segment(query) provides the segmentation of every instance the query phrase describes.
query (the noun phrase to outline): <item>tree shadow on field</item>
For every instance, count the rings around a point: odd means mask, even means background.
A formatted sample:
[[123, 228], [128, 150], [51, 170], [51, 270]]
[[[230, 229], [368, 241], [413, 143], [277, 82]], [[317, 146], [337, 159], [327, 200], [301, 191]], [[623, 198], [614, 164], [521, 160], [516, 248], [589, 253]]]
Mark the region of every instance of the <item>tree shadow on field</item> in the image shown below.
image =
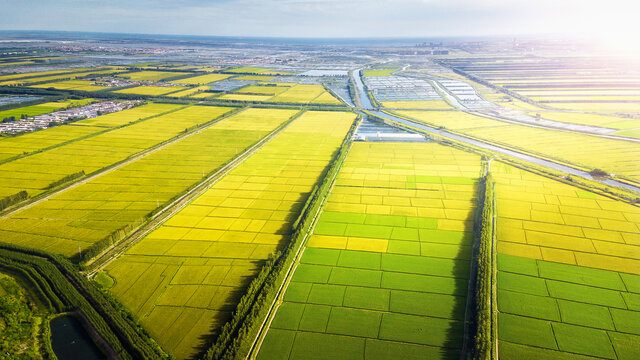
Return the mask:
[[[473, 228], [467, 228], [465, 231], [469, 233], [461, 243], [455, 258], [459, 261], [455, 261], [452, 271], [456, 280], [453, 293], [455, 296], [451, 318], [451, 324], [447, 330], [446, 340], [444, 344], [443, 358], [450, 359], [466, 359], [472, 345], [471, 323], [473, 318], [473, 299], [476, 268], [473, 265], [473, 255], [476, 250], [476, 227], [479, 226], [479, 219], [477, 215], [481, 205], [480, 199], [475, 199], [475, 207], [468, 215], [465, 221], [472, 224]], [[478, 184], [474, 188], [474, 193], [478, 194]]]

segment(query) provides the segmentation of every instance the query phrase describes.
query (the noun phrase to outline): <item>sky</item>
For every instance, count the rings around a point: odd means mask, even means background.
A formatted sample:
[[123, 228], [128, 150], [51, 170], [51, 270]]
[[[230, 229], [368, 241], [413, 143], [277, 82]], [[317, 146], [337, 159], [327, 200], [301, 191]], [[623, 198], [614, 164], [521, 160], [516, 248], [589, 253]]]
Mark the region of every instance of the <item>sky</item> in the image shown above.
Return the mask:
[[633, 0], [612, 0], [604, 1], [582, 0], [0, 0], [0, 8], [3, 13], [0, 30], [57, 30], [157, 34], [210, 35], [219, 36], [310, 37], [324, 38], [335, 37], [424, 37], [559, 34], [575, 36], [595, 36], [632, 41], [637, 28], [634, 24], [640, 9], [640, 2]]

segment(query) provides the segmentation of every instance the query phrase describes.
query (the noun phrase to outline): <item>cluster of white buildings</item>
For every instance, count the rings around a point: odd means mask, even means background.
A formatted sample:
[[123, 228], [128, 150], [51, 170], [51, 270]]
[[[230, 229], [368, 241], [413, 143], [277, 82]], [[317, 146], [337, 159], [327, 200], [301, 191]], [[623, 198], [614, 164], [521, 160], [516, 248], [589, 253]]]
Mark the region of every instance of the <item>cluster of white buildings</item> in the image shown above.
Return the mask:
[[108, 101], [91, 104], [85, 106], [69, 109], [57, 111], [51, 113], [34, 116], [23, 119], [17, 119], [15, 121], [0, 123], [0, 134], [12, 134], [33, 131], [50, 127], [53, 123], [58, 124], [68, 120], [76, 120], [96, 117], [100, 114], [111, 113], [131, 108], [140, 103], [140, 99], [135, 101], [124, 101], [118, 102]]

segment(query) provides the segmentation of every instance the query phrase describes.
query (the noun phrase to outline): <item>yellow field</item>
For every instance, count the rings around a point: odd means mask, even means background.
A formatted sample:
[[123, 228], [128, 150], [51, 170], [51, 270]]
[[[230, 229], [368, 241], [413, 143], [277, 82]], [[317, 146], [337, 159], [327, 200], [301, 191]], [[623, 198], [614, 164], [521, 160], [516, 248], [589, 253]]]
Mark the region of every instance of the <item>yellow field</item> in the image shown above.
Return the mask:
[[233, 75], [221, 74], [206, 74], [208, 75], [203, 75], [192, 77], [171, 81], [171, 83], [183, 84], [198, 85], [206, 84], [221, 80], [226, 79]]
[[186, 87], [180, 86], [162, 86], [164, 87], [156, 86], [139, 86], [130, 88], [114, 91], [115, 93], [132, 94], [158, 96], [187, 89]]
[[41, 84], [36, 85], [32, 85], [31, 87], [42, 88], [52, 88], [64, 90], [96, 91], [107, 90], [112, 88], [104, 86], [100, 86], [92, 85], [95, 81], [77, 80], [66, 80], [68, 81], [63, 81]]
[[226, 94], [219, 97], [218, 98], [218, 99], [227, 100], [250, 101], [265, 101], [271, 98], [273, 96], [271, 95], [262, 95], [240, 94], [235, 94], [231, 93], [233, 94]]
[[116, 279], [116, 284], [111, 290], [128, 308], [136, 313], [142, 322], [164, 348], [179, 359], [191, 358], [203, 343], [202, 337], [217, 331], [226, 322], [248, 282], [256, 274], [264, 260], [284, 245], [290, 236], [291, 226], [307, 197], [342, 141], [356, 115], [350, 113], [328, 112], [307, 112], [267, 144], [233, 170], [202, 195], [107, 267], [108, 274]]
[[152, 81], [156, 82], [168, 78], [170, 78], [187, 75], [191, 74], [186, 72], [148, 71], [141, 71], [137, 72], [123, 74], [120, 74], [117, 76], [129, 79], [133, 81]]
[[167, 95], [169, 97], [179, 98], [184, 97], [192, 96], [202, 91], [208, 90], [210, 88], [207, 86], [199, 86], [197, 87], [189, 88], [185, 90], [172, 93]]
[[536, 153], [591, 168], [598, 168], [640, 181], [640, 162], [636, 161], [640, 156], [640, 149], [635, 143], [569, 132], [545, 129], [513, 124], [467, 114], [461, 112], [429, 111], [397, 111], [397, 113], [434, 126], [442, 126], [477, 138]]
[[497, 230], [498, 248], [499, 253], [621, 272], [640, 274], [640, 207], [624, 203], [503, 164], [494, 162], [491, 167], [496, 181], [497, 210], [498, 214]]

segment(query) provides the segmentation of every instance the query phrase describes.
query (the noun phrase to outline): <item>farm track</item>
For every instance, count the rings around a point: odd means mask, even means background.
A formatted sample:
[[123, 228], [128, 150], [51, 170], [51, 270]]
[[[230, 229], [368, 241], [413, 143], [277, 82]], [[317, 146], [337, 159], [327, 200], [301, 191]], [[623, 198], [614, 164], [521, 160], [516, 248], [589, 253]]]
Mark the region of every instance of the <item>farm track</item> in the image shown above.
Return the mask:
[[89, 263], [90, 270], [84, 271], [85, 275], [90, 277], [116, 259], [148, 234], [177, 213], [194, 200], [200, 196], [210, 188], [219, 180], [239, 165], [283, 131], [306, 111], [300, 111], [283, 126], [279, 127], [231, 161], [183, 195], [166, 206], [154, 215], [151, 221], [147, 223], [127, 237], [127, 239], [110, 249], [90, 264]]

